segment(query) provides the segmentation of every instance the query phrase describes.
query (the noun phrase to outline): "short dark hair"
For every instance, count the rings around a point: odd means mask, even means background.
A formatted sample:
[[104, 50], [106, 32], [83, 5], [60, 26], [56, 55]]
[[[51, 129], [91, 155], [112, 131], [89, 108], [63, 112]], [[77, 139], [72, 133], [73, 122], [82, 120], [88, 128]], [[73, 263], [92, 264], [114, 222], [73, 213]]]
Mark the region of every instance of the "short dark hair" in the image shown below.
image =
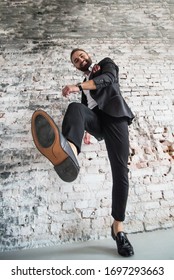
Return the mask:
[[82, 51], [86, 53], [87, 52], [83, 49], [79, 48], [75, 48], [71, 51], [70, 58], [72, 62], [72, 57], [74, 53], [78, 51]]

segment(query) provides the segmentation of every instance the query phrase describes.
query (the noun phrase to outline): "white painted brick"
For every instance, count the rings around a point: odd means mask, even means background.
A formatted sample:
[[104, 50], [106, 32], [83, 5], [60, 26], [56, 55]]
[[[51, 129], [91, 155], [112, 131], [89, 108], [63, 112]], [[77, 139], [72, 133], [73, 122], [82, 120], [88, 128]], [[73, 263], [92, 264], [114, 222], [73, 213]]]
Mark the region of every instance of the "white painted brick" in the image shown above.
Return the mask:
[[156, 229], [159, 229], [160, 227], [160, 225], [158, 221], [153, 222], [153, 225], [150, 220], [148, 221], [146, 221], [144, 225], [145, 226], [145, 230], [148, 231], [152, 231]]
[[58, 235], [60, 230], [61, 230], [61, 229], [58, 223], [52, 223], [51, 226], [51, 233], [54, 235]]
[[164, 191], [172, 189], [171, 188], [171, 186], [166, 184], [161, 184], [163, 183], [159, 184], [152, 184], [148, 186], [147, 187], [147, 191], [149, 192]]
[[167, 200], [162, 200], [160, 201], [161, 207], [165, 208], [166, 207], [170, 207], [168, 208], [173, 207], [174, 207], [174, 202], [173, 197]]
[[92, 222], [92, 228], [96, 230], [97, 232], [97, 229], [101, 229], [105, 227], [105, 222], [103, 218], [97, 218], [99, 219], [94, 219]]
[[61, 208], [61, 205], [57, 203], [55, 204], [50, 204], [49, 207], [49, 211], [52, 212], [57, 213], [55, 212], [60, 212]]
[[91, 185], [91, 184], [95, 186], [96, 185], [99, 183], [101, 183], [105, 181], [105, 174], [88, 174], [88, 176], [82, 178], [81, 181], [83, 185], [83, 183], [86, 184]]
[[87, 185], [83, 184], [74, 184], [73, 186], [73, 190], [76, 192], [83, 192], [87, 190], [88, 189]]
[[152, 201], [154, 202], [146, 202], [145, 207], [145, 209], [155, 209], [159, 207], [159, 203], [156, 201]]
[[135, 194], [139, 196], [143, 196], [142, 195], [147, 193], [146, 187], [144, 185], [143, 187], [137, 186], [135, 190]]
[[100, 198], [97, 199], [96, 196], [90, 199], [89, 197], [88, 204], [89, 208], [96, 208], [100, 207]]
[[174, 191], [172, 190], [170, 191], [165, 191], [164, 194], [164, 198], [167, 199], [171, 199], [171, 197], [174, 197]]
[[87, 167], [86, 172], [87, 170], [87, 174], [98, 174], [99, 172], [99, 167], [97, 166], [89, 166], [91, 167]]
[[48, 225], [46, 224], [37, 224], [34, 228], [34, 232], [38, 237], [39, 235], [42, 236], [49, 231], [48, 229]]
[[84, 208], [88, 208], [89, 204], [88, 206], [88, 200], [84, 200], [80, 201], [76, 201], [75, 203], [75, 207], [77, 208], [81, 208], [79, 209], [83, 208], [86, 209]]
[[85, 155], [85, 156], [88, 160], [89, 158], [92, 159], [97, 157], [97, 153], [95, 152], [87, 152]]
[[82, 212], [82, 217], [86, 219], [90, 219], [88, 218], [93, 219], [94, 219], [96, 214], [96, 210], [92, 208], [90, 209], [84, 209]]
[[63, 202], [62, 205], [62, 210], [72, 210], [74, 207], [74, 202], [72, 201], [66, 201], [68, 202]]
[[131, 170], [132, 176], [133, 177], [139, 177], [143, 176], [152, 175], [153, 173], [153, 172], [152, 168], [142, 168], [144, 169], [135, 170]]
[[[125, 226], [125, 229], [127, 233], [138, 232], [142, 232], [144, 231], [144, 227], [142, 223], [139, 221], [134, 221], [129, 223], [128, 222]], [[129, 239], [129, 236], [128, 237]]]
[[152, 200], [161, 199], [162, 197], [162, 192], [158, 191], [156, 192], [152, 192]]

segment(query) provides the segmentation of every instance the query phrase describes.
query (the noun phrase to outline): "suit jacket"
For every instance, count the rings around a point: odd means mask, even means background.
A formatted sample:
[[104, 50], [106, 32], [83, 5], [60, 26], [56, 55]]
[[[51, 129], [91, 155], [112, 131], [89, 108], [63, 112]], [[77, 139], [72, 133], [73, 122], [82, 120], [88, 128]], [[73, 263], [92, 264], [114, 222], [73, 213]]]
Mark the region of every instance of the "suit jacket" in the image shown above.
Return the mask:
[[[100, 70], [95, 73], [91, 73], [89, 79], [93, 79], [94, 82], [96, 86], [96, 90], [90, 90], [91, 97], [95, 100], [98, 105], [99, 109], [103, 110], [106, 113], [111, 116], [118, 117], [127, 117], [128, 121], [128, 124], [131, 124], [132, 120], [133, 120], [134, 116], [131, 110], [127, 104], [122, 96], [120, 91], [119, 78], [118, 73], [119, 75], [119, 70], [118, 66], [114, 63], [114, 61], [107, 57], [100, 61], [98, 64], [100, 66]], [[82, 94], [81, 102], [87, 106], [87, 99], [83, 91]]]

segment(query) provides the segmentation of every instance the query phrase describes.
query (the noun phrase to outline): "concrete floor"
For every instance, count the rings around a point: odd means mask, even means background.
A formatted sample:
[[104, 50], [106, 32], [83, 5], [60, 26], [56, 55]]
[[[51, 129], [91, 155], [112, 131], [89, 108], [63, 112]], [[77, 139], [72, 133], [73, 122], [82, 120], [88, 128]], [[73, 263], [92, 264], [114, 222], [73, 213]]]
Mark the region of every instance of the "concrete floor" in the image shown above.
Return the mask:
[[[115, 243], [111, 238], [100, 240], [95, 241], [81, 242], [51, 247], [47, 247], [34, 249], [27, 249], [15, 251], [7, 252], [0, 252], [0, 260], [78, 260], [123, 260], [123, 258], [117, 254], [117, 251]], [[147, 232], [134, 234], [129, 234], [128, 237], [134, 248], [135, 254], [132, 258], [126, 258], [126, 260], [174, 260], [174, 228], [171, 229], [161, 230], [151, 232]]]

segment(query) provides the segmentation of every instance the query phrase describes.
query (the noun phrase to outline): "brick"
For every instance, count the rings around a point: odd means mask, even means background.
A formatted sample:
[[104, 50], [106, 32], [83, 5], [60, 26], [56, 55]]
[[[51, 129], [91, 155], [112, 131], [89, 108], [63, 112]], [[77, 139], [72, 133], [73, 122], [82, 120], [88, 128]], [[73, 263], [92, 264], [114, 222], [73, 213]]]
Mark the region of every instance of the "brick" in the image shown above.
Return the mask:
[[76, 201], [75, 203], [75, 207], [78, 208], [84, 208], [84, 209], [88, 208], [88, 204], [89, 206], [87, 199], [86, 201], [82, 200], [83, 201]]
[[90, 209], [86, 209], [82, 211], [82, 217], [86, 219], [94, 219], [96, 214], [96, 209], [94, 208], [95, 209], [92, 208]]
[[65, 210], [63, 211], [68, 210], [72, 210], [74, 207], [74, 203], [72, 200], [71, 202], [69, 201], [65, 202], [63, 202], [62, 206], [62, 210]]

